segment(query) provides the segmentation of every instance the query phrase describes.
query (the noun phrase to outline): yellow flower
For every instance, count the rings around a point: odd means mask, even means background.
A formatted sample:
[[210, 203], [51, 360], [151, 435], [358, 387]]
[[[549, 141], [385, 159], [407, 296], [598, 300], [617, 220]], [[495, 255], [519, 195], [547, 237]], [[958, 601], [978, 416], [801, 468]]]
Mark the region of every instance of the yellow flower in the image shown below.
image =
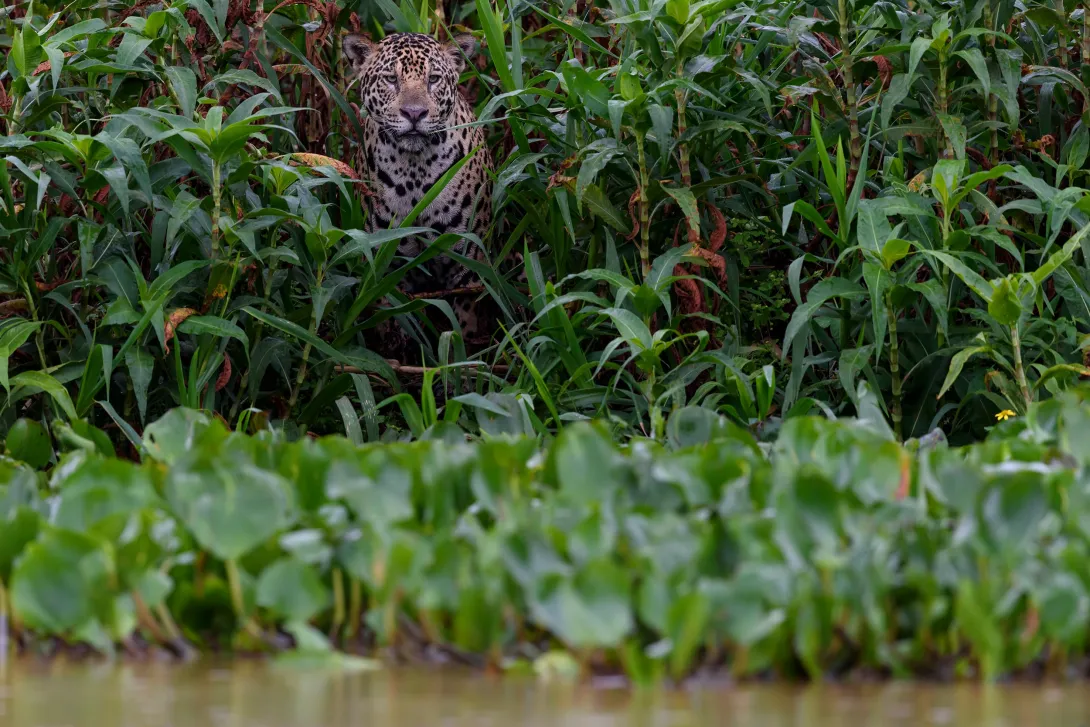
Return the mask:
[[1005, 409], [996, 414], [995, 416], [998, 421], [1002, 421], [1012, 417], [1016, 416], [1015, 412], [1009, 409]]

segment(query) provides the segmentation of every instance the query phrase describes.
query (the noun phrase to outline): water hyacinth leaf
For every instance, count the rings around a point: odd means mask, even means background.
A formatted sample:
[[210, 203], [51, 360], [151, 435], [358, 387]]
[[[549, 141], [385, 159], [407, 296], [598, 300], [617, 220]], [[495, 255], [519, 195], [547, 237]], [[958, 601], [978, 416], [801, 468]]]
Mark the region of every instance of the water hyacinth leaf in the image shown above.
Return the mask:
[[0, 583], [7, 584], [11, 582], [11, 572], [16, 559], [23, 556], [28, 545], [37, 539], [41, 525], [41, 517], [35, 509], [25, 504], [5, 509], [6, 513], [0, 513]]
[[263, 570], [257, 582], [256, 598], [258, 605], [271, 610], [288, 621], [306, 622], [327, 608], [331, 601], [331, 595], [314, 569], [304, 562], [293, 557], [284, 557]]
[[563, 494], [574, 502], [587, 503], [607, 501], [617, 485], [617, 468], [614, 460], [616, 456], [608, 437], [599, 427], [587, 422], [575, 422], [561, 433], [550, 453], [549, 466], [555, 477]]
[[108, 586], [109, 565], [104, 552], [96, 541], [83, 534], [54, 529], [28, 545], [13, 571], [10, 597], [13, 610], [24, 624], [45, 633], [63, 634], [84, 625], [95, 617], [97, 612], [111, 596]]
[[151, 458], [167, 465], [172, 465], [191, 449], [198, 438], [212, 424], [207, 416], [198, 411], [182, 408], [175, 408], [148, 426], [144, 431], [143, 443], [145, 450]]
[[78, 466], [58, 468], [51, 484], [62, 494], [53, 517], [54, 525], [78, 532], [97, 532], [115, 542], [119, 539], [130, 515], [151, 506], [157, 499], [146, 471], [128, 462], [120, 460], [91, 457], [78, 462]]
[[1042, 488], [1042, 484], [1033, 472], [1015, 472], [999, 480], [982, 495], [980, 515], [995, 547], [1016, 552], [1020, 551], [1032, 540], [1036, 530], [1049, 509], [1047, 494]]
[[361, 520], [381, 529], [412, 517], [413, 511], [411, 498], [412, 482], [411, 473], [399, 463], [375, 453], [374, 458], [367, 463], [366, 469], [358, 464], [347, 461], [339, 461], [331, 465], [326, 477], [326, 494], [332, 500], [343, 500]]
[[260, 468], [241, 457], [236, 456], [211, 459], [202, 457], [182, 463], [175, 462], [165, 478], [165, 493], [173, 511], [186, 525], [202, 548], [225, 561], [239, 558], [291, 524], [293, 519], [294, 505], [290, 484], [280, 475]]
[[629, 578], [623, 569], [607, 560], [589, 564], [572, 579], [553, 579], [541, 587], [542, 592], [530, 606], [535, 621], [555, 634], [571, 648], [617, 647], [634, 627]]

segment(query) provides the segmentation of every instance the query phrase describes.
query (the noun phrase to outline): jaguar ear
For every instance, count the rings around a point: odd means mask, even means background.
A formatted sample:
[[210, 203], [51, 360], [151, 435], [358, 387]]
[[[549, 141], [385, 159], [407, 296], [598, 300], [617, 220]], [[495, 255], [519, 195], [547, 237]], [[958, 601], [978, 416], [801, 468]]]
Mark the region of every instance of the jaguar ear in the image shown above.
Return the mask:
[[375, 46], [365, 36], [354, 34], [346, 35], [342, 42], [342, 49], [346, 60], [354, 72], [359, 72], [370, 57], [374, 53]]
[[473, 35], [467, 33], [455, 36], [445, 47], [447, 53], [458, 72], [460, 73], [465, 69], [466, 59], [472, 59], [475, 54], [477, 46], [476, 40]]

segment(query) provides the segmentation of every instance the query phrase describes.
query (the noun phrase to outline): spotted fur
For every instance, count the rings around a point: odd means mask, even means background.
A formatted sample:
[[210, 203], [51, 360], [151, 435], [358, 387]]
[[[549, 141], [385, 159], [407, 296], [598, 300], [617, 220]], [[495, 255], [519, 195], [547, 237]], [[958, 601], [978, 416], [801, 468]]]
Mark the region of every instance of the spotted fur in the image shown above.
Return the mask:
[[[366, 115], [363, 120], [364, 137], [358, 164], [374, 195], [368, 198], [368, 230], [384, 229], [403, 220], [442, 175], [477, 147], [481, 147], [413, 224], [441, 232], [472, 232], [485, 241], [492, 214], [491, 156], [482, 125], [455, 128], [475, 121], [474, 111], [458, 89], [459, 78], [476, 47], [472, 36], [462, 34], [445, 45], [424, 34], [398, 33], [374, 43], [359, 35], [348, 35], [343, 42], [343, 52], [353, 74], [358, 78], [360, 96]], [[478, 281], [468, 268], [443, 254], [407, 274], [399, 287], [408, 294], [463, 288]], [[473, 296], [461, 295], [451, 299], [467, 342], [487, 340], [491, 330]], [[429, 240], [409, 237], [399, 244], [398, 255], [409, 260], [424, 252]], [[451, 247], [454, 252], [476, 259], [484, 258], [476, 244], [461, 239]]]

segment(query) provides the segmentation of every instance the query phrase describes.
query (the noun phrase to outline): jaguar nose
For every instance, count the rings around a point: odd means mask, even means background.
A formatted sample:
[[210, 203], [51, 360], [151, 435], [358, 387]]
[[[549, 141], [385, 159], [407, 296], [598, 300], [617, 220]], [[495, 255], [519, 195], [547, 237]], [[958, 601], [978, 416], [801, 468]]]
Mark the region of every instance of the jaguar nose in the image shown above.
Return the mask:
[[401, 108], [400, 112], [403, 117], [415, 126], [419, 124], [428, 114], [428, 108], [423, 105], [406, 105]]

